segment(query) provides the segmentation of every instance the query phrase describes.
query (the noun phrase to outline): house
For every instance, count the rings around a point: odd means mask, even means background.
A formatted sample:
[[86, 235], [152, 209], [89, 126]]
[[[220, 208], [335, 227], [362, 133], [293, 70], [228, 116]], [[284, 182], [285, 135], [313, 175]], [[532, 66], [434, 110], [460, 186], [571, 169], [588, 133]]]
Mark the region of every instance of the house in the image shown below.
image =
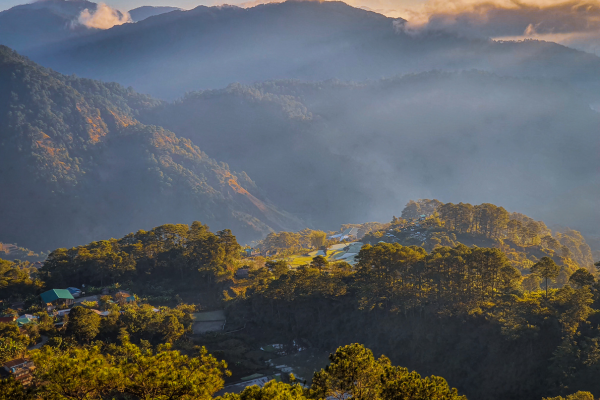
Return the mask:
[[16, 321], [18, 317], [14, 315], [10, 316], [1, 316], [0, 319], [0, 323], [11, 323]]
[[63, 304], [68, 307], [72, 306], [74, 302], [74, 298], [68, 290], [64, 289], [53, 289], [43, 293], [40, 295], [42, 302], [46, 306], [48, 311], [52, 311], [57, 305]]
[[244, 255], [247, 257], [254, 257], [259, 255], [260, 253], [258, 250], [254, 249], [245, 249], [244, 251]]
[[244, 279], [249, 277], [249, 268], [247, 267], [242, 267], [236, 271], [235, 276], [237, 278]]
[[4, 376], [11, 376], [22, 383], [25, 386], [29, 385], [32, 382], [33, 376], [32, 374], [35, 369], [35, 364], [31, 361], [27, 359], [23, 358], [19, 358], [11, 361], [6, 362], [3, 367]]
[[39, 317], [35, 316], [29, 314], [25, 314], [21, 316], [16, 320], [16, 321], [19, 327], [21, 327], [26, 324], [33, 322], [37, 322], [38, 318]]
[[64, 310], [60, 310], [55, 314], [58, 315], [60, 317], [64, 317], [64, 316], [69, 314], [70, 313], [70, 309], [66, 309]]
[[116, 303], [123, 305], [129, 303], [134, 303], [136, 298], [127, 292], [123, 291], [119, 291], [113, 295]]

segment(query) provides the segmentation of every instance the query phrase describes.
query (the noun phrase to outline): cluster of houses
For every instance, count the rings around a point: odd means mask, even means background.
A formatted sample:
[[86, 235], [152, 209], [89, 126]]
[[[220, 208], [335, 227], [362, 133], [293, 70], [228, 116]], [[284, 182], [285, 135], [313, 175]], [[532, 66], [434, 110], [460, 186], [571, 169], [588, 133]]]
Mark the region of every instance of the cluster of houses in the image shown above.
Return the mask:
[[[41, 294], [40, 298], [48, 313], [57, 317], [63, 317], [68, 314], [73, 306], [84, 301], [97, 301], [99, 296], [80, 297], [84, 293], [76, 288], [70, 288], [66, 289], [55, 289], [49, 290]], [[0, 379], [4, 379], [12, 376], [26, 386], [31, 383], [35, 366], [33, 362], [26, 358], [19, 358], [6, 362], [0, 369]], [[24, 314], [20, 316], [13, 315], [9, 316], [0, 316], [0, 322], [5, 323], [16, 323], [24, 334], [23, 325], [37, 322], [38, 317], [28, 314]], [[112, 295], [113, 302], [121, 305], [135, 303], [135, 297], [126, 291], [119, 291]], [[93, 309], [91, 310], [102, 317], [108, 316], [110, 312]], [[62, 326], [64, 322], [57, 322], [56, 326]]]
[[[46, 308], [49, 313], [56, 312], [60, 315], [62, 313], [68, 313], [71, 307], [78, 303], [85, 301], [99, 301], [98, 296], [80, 297], [82, 292], [76, 293], [73, 287], [68, 289], [55, 289], [49, 290], [41, 294], [40, 296], [42, 303]], [[126, 291], [118, 291], [113, 296], [114, 302], [121, 305], [133, 303], [135, 302], [135, 297]]]

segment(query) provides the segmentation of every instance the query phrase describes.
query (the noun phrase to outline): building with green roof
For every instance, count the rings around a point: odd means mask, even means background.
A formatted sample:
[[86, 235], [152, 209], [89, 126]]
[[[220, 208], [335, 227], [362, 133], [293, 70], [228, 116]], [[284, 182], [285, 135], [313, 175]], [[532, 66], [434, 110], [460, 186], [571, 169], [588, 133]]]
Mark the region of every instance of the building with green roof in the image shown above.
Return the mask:
[[56, 305], [60, 304], [64, 304], [67, 306], [74, 304], [74, 299], [72, 295], [68, 290], [64, 289], [52, 289], [41, 294], [40, 296], [43, 303], [48, 307], [48, 311], [52, 310]]

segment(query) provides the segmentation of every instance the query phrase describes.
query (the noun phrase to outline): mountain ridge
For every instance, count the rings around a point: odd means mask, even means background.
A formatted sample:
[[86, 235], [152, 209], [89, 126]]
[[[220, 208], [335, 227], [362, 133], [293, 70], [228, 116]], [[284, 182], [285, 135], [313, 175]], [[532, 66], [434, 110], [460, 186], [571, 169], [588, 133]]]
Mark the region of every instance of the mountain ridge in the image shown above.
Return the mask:
[[220, 88], [234, 82], [249, 84], [258, 81], [277, 79], [325, 80], [335, 78], [345, 80], [367, 80], [426, 70], [443, 70], [480, 69], [504, 75], [553, 77], [568, 80], [591, 93], [600, 86], [600, 58], [553, 43], [536, 41], [514, 42], [497, 42], [481, 39], [469, 39], [442, 32], [410, 34], [403, 29], [403, 21], [353, 7], [341, 2], [323, 2], [289, 1], [282, 3], [260, 5], [246, 9], [233, 6], [208, 7], [201, 6], [189, 11], [176, 11], [151, 18], [135, 24], [125, 24], [85, 37], [75, 39], [47, 49], [43, 52], [27, 53], [36, 61], [64, 73], [115, 81], [160, 98], [175, 99], [187, 91]]
[[243, 240], [250, 240], [287, 225], [302, 226], [300, 221], [273, 206], [246, 174], [230, 171], [228, 165], [212, 160], [188, 139], [182, 139], [160, 127], [142, 124], [135, 119], [135, 112], [129, 105], [155, 101], [118, 85], [65, 76], [37, 66], [6, 47], [0, 47], [0, 79], [8, 90], [0, 99], [0, 109], [7, 111], [0, 116], [2, 165], [0, 169], [7, 178], [3, 186], [10, 195], [0, 200], [4, 241], [25, 244], [36, 249], [104, 238], [161, 221], [183, 221], [201, 219], [218, 227], [231, 225]]

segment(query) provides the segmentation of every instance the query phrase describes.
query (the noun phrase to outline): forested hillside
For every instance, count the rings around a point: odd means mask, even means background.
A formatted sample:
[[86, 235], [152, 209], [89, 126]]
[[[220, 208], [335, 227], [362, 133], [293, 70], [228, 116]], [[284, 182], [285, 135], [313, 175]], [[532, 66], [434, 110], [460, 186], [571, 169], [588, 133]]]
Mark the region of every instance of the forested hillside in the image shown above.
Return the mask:
[[145, 125], [136, 120], [137, 109], [151, 107], [156, 101], [118, 85], [64, 76], [38, 66], [5, 47], [0, 47], [0, 54], [0, 154], [0, 169], [3, 175], [0, 203], [0, 238], [3, 242], [16, 243], [37, 250], [84, 243], [92, 240], [124, 235], [138, 227], [151, 227], [167, 221], [188, 222], [199, 219], [216, 227], [232, 226], [244, 241], [258, 238], [272, 230], [288, 226], [303, 227], [296, 219], [274, 207], [245, 173], [232, 172], [227, 165], [211, 159], [192, 142], [160, 127]]
[[554, 259], [562, 268], [559, 278], [556, 283], [559, 287], [565, 284], [572, 273], [581, 267], [594, 271], [594, 261], [590, 246], [579, 232], [568, 228], [552, 231], [546, 224], [519, 213], [509, 212], [502, 207], [487, 203], [479, 205], [444, 203], [437, 200], [422, 199], [416, 202], [411, 200], [404, 209], [400, 218], [396, 217], [382, 229], [368, 233], [361, 240], [366, 243], [375, 244], [380, 242], [397, 243], [408, 246], [413, 245], [421, 246], [428, 250], [432, 250], [440, 246], [455, 246], [460, 243], [468, 246], [493, 247], [501, 249], [508, 257], [513, 265], [522, 271], [526, 271], [539, 259], [546, 256]]
[[[354, 268], [344, 262], [324, 262], [317, 257], [309, 264], [295, 268], [275, 259], [244, 259], [236, 238], [228, 229], [213, 234], [206, 226], [196, 222], [191, 225], [166, 225], [125, 235], [122, 239], [96, 242], [70, 249], [55, 249], [38, 272], [28, 271], [8, 262], [0, 262], [0, 297], [8, 301], [23, 300], [32, 311], [36, 309], [36, 293], [54, 287], [80, 286], [84, 281], [89, 290], [100, 290], [97, 286], [126, 287], [155, 302], [181, 302], [183, 298], [196, 299], [203, 293], [199, 306], [226, 306], [228, 332], [241, 332], [238, 339], [253, 343], [300, 343], [311, 348], [330, 349], [350, 343], [362, 343], [390, 357], [393, 362], [425, 374], [446, 376], [450, 385], [472, 398], [506, 399], [537, 398], [583, 390], [597, 391], [599, 324], [600, 288], [596, 282], [597, 271], [583, 268], [575, 270], [564, 283], [558, 283], [561, 267], [542, 252], [530, 268], [521, 269], [499, 248], [456, 246], [438, 246], [429, 251], [422, 247], [388, 243], [362, 246]], [[47, 330], [55, 338], [51, 344], [71, 355], [73, 339], [83, 345], [93, 338], [113, 343], [129, 338], [137, 345], [148, 346], [144, 340], [156, 345], [166, 340], [188, 351], [189, 307], [182, 305], [172, 312], [163, 307], [158, 315], [147, 305], [124, 306], [122, 313], [106, 302], [113, 316], [94, 329]], [[82, 349], [91, 356], [111, 362], [114, 347]], [[47, 347], [39, 363], [51, 365], [56, 356]], [[242, 363], [245, 356], [240, 353], [225, 352], [228, 361]], [[215, 343], [212, 336], [200, 336], [197, 343]], [[244, 265], [248, 275], [236, 274]], [[317, 374], [312, 384], [320, 382]]]
[[[358, 256], [359, 263], [353, 269], [344, 263], [313, 263], [289, 272], [278, 263], [267, 263], [266, 267], [252, 270], [248, 279], [239, 281], [229, 292], [228, 321], [252, 330], [253, 334], [271, 340], [303, 340], [311, 346], [330, 348], [343, 343], [360, 342], [388, 356], [395, 362], [425, 374], [440, 374], [470, 398], [505, 399], [537, 398], [547, 395], [570, 392], [579, 389], [599, 392], [595, 378], [600, 364], [596, 355], [599, 338], [598, 326], [599, 288], [592, 274], [583, 269], [571, 275], [568, 284], [559, 289], [540, 290], [540, 286], [530, 287], [502, 251], [495, 248], [439, 247], [429, 252], [419, 246], [403, 246], [399, 244], [380, 243], [363, 247]], [[559, 269], [552, 260], [542, 258], [527, 271], [538, 277], [549, 276], [542, 270], [547, 266], [555, 273]]]
[[233, 84], [224, 89], [189, 93], [180, 100], [140, 111], [140, 121], [163, 126], [184, 137], [205, 143], [205, 150], [238, 170], [244, 169], [275, 203], [311, 222], [314, 229], [332, 230], [343, 224], [386, 220], [411, 198], [435, 197], [449, 201], [477, 203], [492, 202], [553, 224], [572, 227], [587, 234], [596, 232], [600, 215], [594, 204], [580, 199], [597, 197], [600, 193], [596, 178], [599, 162], [594, 152], [598, 145], [597, 127], [600, 123], [600, 114], [590, 109], [588, 99], [564, 83], [551, 80], [510, 78], [477, 71], [456, 73], [432, 72], [359, 83], [332, 81], [321, 82], [273, 81], [248, 86]]

